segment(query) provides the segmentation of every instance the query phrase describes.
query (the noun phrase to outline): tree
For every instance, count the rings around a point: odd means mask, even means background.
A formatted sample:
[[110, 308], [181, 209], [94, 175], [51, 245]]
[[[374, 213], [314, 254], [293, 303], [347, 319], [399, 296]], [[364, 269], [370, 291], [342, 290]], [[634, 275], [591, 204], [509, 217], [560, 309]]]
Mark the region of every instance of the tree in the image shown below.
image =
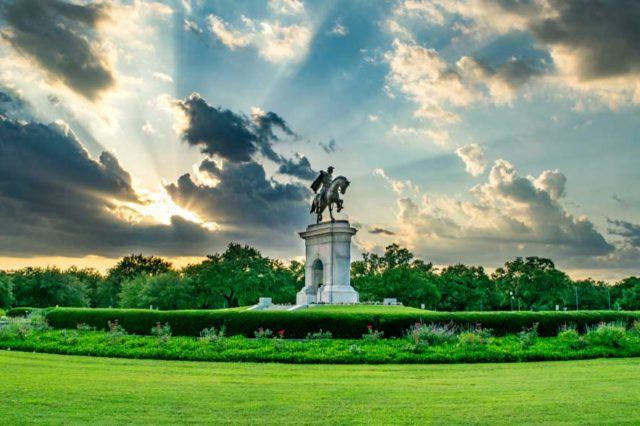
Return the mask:
[[151, 306], [163, 310], [185, 309], [194, 307], [194, 303], [190, 283], [190, 279], [182, 276], [176, 272], [169, 272], [152, 276], [147, 274], [139, 275], [123, 282], [120, 294], [120, 306], [126, 308], [148, 308]]
[[491, 275], [502, 295], [502, 305], [507, 308], [516, 309], [553, 310], [557, 304], [562, 307], [567, 306], [575, 307], [575, 300], [569, 277], [563, 272], [556, 269], [554, 263], [549, 259], [537, 257], [529, 257], [525, 258], [517, 257], [514, 261], [506, 262], [504, 268], [499, 268]]
[[14, 300], [13, 295], [13, 287], [12, 278], [8, 275], [4, 273], [0, 273], [0, 308], [5, 309], [10, 308]]
[[183, 273], [193, 279], [193, 286], [197, 299], [197, 308], [234, 307], [256, 303], [260, 296], [272, 296], [275, 302], [292, 302], [295, 295], [296, 283], [293, 274], [279, 262], [262, 256], [258, 250], [249, 246], [231, 243], [223, 254], [208, 255], [206, 260], [199, 264], [186, 267]]
[[623, 309], [630, 310], [640, 310], [640, 277], [628, 277], [615, 285], [619, 288], [620, 295], [618, 301], [619, 306]]
[[134, 254], [124, 257], [112, 268], [108, 272], [107, 277], [97, 289], [95, 299], [96, 306], [106, 307], [118, 305], [118, 296], [121, 290], [122, 283], [126, 280], [131, 279], [143, 274], [154, 275], [165, 273], [170, 271], [172, 267], [171, 263], [159, 257], [153, 256], [144, 256], [141, 254]]
[[640, 277], [631, 276], [618, 282], [610, 289], [612, 301], [612, 308], [616, 309], [618, 307], [625, 309], [640, 309], [640, 299], [634, 297], [638, 287], [640, 287]]
[[429, 306], [435, 306], [440, 297], [437, 286], [438, 277], [432, 271], [432, 264], [427, 264], [423, 261], [414, 259], [414, 255], [406, 249], [399, 247], [396, 243], [385, 248], [385, 253], [381, 256], [374, 253], [363, 253], [363, 261], [352, 262], [352, 283], [354, 288], [359, 291], [361, 300], [366, 301], [380, 301], [384, 298], [395, 297], [405, 305], [418, 307], [422, 304]]
[[610, 290], [608, 285], [601, 281], [595, 281], [590, 278], [588, 279], [575, 281], [573, 284], [574, 288], [574, 297], [577, 297], [577, 301], [579, 309], [590, 310], [601, 310], [610, 308]]
[[98, 290], [104, 281], [104, 277], [96, 270], [92, 268], [83, 268], [81, 269], [73, 266], [65, 271], [65, 273], [74, 276], [82, 283], [83, 283], [86, 289], [90, 307], [97, 307], [98, 299], [97, 301]]
[[25, 306], [42, 308], [46, 307], [55, 306], [83, 307], [88, 305], [87, 291], [83, 283], [73, 275], [64, 273], [59, 268], [29, 268], [31, 267], [14, 272], [12, 276], [13, 289], [15, 300], [15, 306]]
[[447, 311], [494, 310], [499, 308], [500, 297], [495, 284], [485, 272], [482, 266], [468, 266], [461, 264], [446, 267], [440, 272], [439, 289], [441, 298], [438, 304], [438, 309]]

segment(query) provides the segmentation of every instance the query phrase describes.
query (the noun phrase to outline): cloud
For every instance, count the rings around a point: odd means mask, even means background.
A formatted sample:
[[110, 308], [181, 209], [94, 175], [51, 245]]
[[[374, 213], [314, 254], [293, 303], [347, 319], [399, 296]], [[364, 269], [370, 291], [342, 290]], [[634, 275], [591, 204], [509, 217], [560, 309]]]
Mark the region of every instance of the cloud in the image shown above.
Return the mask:
[[[591, 96], [613, 108], [629, 103], [640, 104], [640, 6], [635, 0], [628, 0], [605, 2], [597, 0], [542, 0], [520, 1], [488, 0], [426, 0], [421, 2], [406, 0], [398, 9], [396, 14], [424, 20], [430, 24], [455, 27], [462, 37], [473, 42], [516, 33], [526, 33], [535, 40], [537, 49], [547, 52], [553, 61], [553, 69], [545, 69], [545, 77], [541, 81], [568, 89], [578, 96], [584, 95]], [[523, 70], [512, 70], [522, 74]]]
[[368, 116], [368, 120], [371, 122], [377, 122], [379, 120], [379, 116], [377, 115], [369, 114]]
[[305, 10], [303, 2], [299, 0], [269, 0], [268, 4], [270, 9], [271, 9], [277, 13], [286, 14], [299, 14], [304, 12]]
[[440, 262], [449, 262], [464, 258], [468, 261], [498, 262], [506, 255], [511, 255], [517, 250], [566, 259], [586, 257], [592, 258], [611, 255], [615, 249], [596, 229], [592, 222], [585, 217], [575, 217], [564, 208], [560, 201], [566, 179], [557, 171], [544, 171], [538, 178], [520, 176], [514, 166], [507, 161], [501, 159], [496, 161], [491, 170], [487, 182], [473, 187], [470, 191], [473, 200], [463, 201], [446, 197], [423, 197], [419, 203], [409, 196], [398, 199], [398, 221], [405, 243], [422, 253], [428, 253]]
[[203, 33], [203, 29], [199, 26], [197, 22], [188, 19], [184, 19], [183, 26], [184, 30], [190, 32], [191, 32], [197, 35], [201, 35]]
[[181, 138], [191, 145], [200, 147], [202, 152], [212, 156], [216, 156], [232, 162], [246, 162], [251, 160], [254, 154], [259, 152], [275, 162], [284, 162], [283, 158], [273, 151], [272, 143], [279, 139], [275, 131], [278, 130], [289, 136], [296, 136], [283, 119], [273, 112], [255, 114], [250, 118], [224, 109], [211, 106], [198, 93], [194, 93], [184, 100], [175, 101], [175, 105], [184, 115], [184, 126], [180, 130]]
[[153, 207], [147, 196], [133, 187], [131, 175], [122, 167], [114, 153], [102, 152], [97, 160], [92, 159], [70, 128], [63, 122], [47, 125], [31, 121], [18, 121], [2, 118], [0, 122], [0, 187], [0, 253], [9, 256], [33, 256], [42, 255], [85, 256], [91, 254], [107, 256], [119, 256], [136, 250], [168, 255], [200, 254], [206, 250], [220, 245], [219, 235], [208, 231], [201, 225], [177, 215], [168, 218], [167, 223], [160, 223], [153, 218], [139, 213]]
[[495, 68], [477, 59], [464, 55], [454, 64], [447, 63], [436, 50], [419, 45], [412, 41], [403, 41], [395, 39], [391, 50], [385, 53], [385, 59], [389, 65], [389, 72], [386, 77], [388, 86], [396, 88], [419, 106], [413, 115], [431, 120], [435, 123], [456, 123], [460, 117], [450, 109], [469, 107], [479, 102], [491, 102], [495, 104], [502, 104], [511, 102], [519, 88], [541, 72], [526, 62], [518, 59], [511, 59]]
[[389, 177], [383, 168], [378, 168], [373, 171], [373, 175], [377, 176], [382, 178], [390, 184], [393, 191], [398, 194], [401, 194], [406, 191], [415, 192], [419, 192], [419, 187], [410, 180], [400, 181], [402, 180], [395, 180]]
[[343, 25], [338, 21], [336, 21], [331, 29], [330, 28], [329, 34], [336, 36], [343, 37], [347, 35], [348, 35], [349, 31], [347, 27]]
[[370, 228], [369, 228], [368, 232], [375, 235], [379, 234], [383, 235], [392, 236], [396, 235], [394, 232], [378, 226], [374, 226]]
[[325, 153], [329, 154], [335, 152], [336, 148], [336, 143], [335, 139], [332, 138], [327, 144], [320, 142], [319, 144]]
[[607, 223], [613, 227], [607, 229], [610, 234], [619, 236], [623, 238], [627, 244], [631, 246], [636, 248], [640, 248], [640, 225], [631, 223], [631, 222], [620, 220], [614, 220], [607, 218]]
[[260, 21], [257, 26], [253, 20], [242, 16], [243, 29], [236, 29], [216, 15], [208, 15], [207, 22], [209, 29], [215, 38], [231, 50], [253, 46], [263, 58], [272, 63], [295, 62], [303, 60], [307, 55], [312, 36], [311, 28], [305, 24], [282, 25], [277, 21]]
[[160, 81], [167, 83], [172, 83], [174, 82], [173, 78], [169, 75], [164, 73], [158, 72], [154, 72], [153, 75], [153, 77]]
[[59, 0], [17, 0], [0, 5], [0, 11], [5, 25], [0, 34], [17, 52], [33, 61], [54, 80], [60, 81], [72, 90], [90, 100], [94, 100], [115, 84], [115, 75], [107, 55], [101, 46], [97, 31], [98, 24], [108, 18], [108, 8], [103, 4], [94, 4], [84, 5], [64, 2]]
[[201, 163], [200, 170], [210, 175], [217, 185], [198, 184], [190, 174], [182, 175], [176, 183], [167, 186], [167, 190], [175, 202], [233, 231], [249, 235], [253, 232], [259, 233], [275, 229], [289, 231], [296, 226], [302, 226], [308, 217], [308, 199], [311, 193], [305, 186], [298, 184], [283, 184], [267, 178], [263, 166], [253, 161], [240, 163], [226, 162], [223, 167], [214, 166], [210, 161], [206, 160]]
[[420, 129], [412, 127], [401, 127], [394, 124], [391, 129], [391, 134], [401, 136], [420, 136], [424, 137], [438, 146], [443, 148], [449, 146], [450, 136], [449, 132], [445, 130], [427, 129]]
[[304, 180], [312, 180], [317, 176], [317, 172], [312, 169], [309, 160], [305, 156], [297, 155], [295, 159], [287, 159], [280, 165], [278, 169], [278, 173], [285, 174], [297, 177]]
[[470, 144], [459, 148], [455, 152], [465, 165], [465, 170], [473, 176], [478, 176], [483, 173], [486, 167], [486, 162], [483, 149], [478, 144]]

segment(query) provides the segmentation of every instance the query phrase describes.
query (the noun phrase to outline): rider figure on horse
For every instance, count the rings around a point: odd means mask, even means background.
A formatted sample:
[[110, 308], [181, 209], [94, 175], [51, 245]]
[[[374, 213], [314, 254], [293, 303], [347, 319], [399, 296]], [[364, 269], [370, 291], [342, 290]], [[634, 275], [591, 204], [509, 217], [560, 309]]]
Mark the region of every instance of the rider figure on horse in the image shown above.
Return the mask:
[[[311, 189], [316, 193], [316, 198], [318, 199], [322, 197], [326, 192], [331, 184], [333, 180], [333, 175], [334, 167], [330, 165], [327, 169], [327, 171], [321, 170], [319, 175], [316, 179], [311, 185]], [[337, 211], [340, 212], [342, 209], [342, 205], [338, 205]], [[314, 212], [316, 208], [312, 205], [310, 213]]]
[[339, 194], [345, 192], [350, 182], [345, 177], [339, 176], [333, 180], [333, 175], [334, 167], [330, 166], [326, 171], [321, 171], [319, 175], [311, 185], [311, 189], [316, 193], [311, 208], [310, 213], [316, 213], [318, 224], [322, 219], [322, 213], [324, 209], [328, 207], [333, 222], [332, 208], [332, 204], [336, 204], [338, 213], [343, 209], [343, 202], [340, 198]]

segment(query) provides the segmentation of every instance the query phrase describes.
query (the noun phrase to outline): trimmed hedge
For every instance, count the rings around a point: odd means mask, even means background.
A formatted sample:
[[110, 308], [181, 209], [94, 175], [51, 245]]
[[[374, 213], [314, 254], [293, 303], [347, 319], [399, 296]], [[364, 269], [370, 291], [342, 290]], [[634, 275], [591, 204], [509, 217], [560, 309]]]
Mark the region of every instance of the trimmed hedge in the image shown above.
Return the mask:
[[10, 309], [5, 313], [9, 317], [22, 317], [26, 316], [35, 311], [39, 311], [43, 309], [39, 308], [25, 307], [17, 307], [15, 308]]
[[174, 335], [198, 336], [204, 328], [225, 326], [227, 335], [242, 335], [253, 338], [255, 330], [261, 327], [275, 332], [284, 328], [287, 338], [304, 338], [308, 333], [320, 330], [330, 331], [335, 338], [359, 338], [368, 331], [368, 324], [384, 332], [384, 337], [401, 337], [411, 325], [417, 322], [446, 324], [453, 323], [462, 328], [472, 327], [478, 324], [493, 330], [493, 335], [504, 335], [518, 332], [537, 323], [540, 336], [554, 336], [564, 324], [575, 324], [582, 332], [586, 326], [604, 322], [624, 322], [629, 326], [635, 321], [640, 321], [640, 312], [590, 311], [554, 312], [439, 312], [427, 311], [416, 313], [414, 309], [406, 313], [391, 312], [369, 313], [341, 311], [337, 312], [326, 311], [321, 308], [311, 308], [293, 312], [279, 311], [199, 310], [162, 311], [127, 309], [54, 308], [45, 312], [48, 323], [55, 328], [76, 328], [79, 322], [101, 329], [107, 329], [107, 322], [116, 320], [129, 333], [147, 335], [157, 323], [169, 323]]

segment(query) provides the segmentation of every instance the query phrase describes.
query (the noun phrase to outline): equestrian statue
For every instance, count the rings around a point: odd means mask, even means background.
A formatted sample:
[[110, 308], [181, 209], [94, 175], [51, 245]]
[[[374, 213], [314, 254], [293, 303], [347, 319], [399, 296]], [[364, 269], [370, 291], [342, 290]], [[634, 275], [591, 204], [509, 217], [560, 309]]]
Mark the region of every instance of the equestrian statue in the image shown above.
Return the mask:
[[340, 199], [340, 194], [344, 195], [350, 183], [344, 176], [339, 176], [334, 179], [332, 173], [335, 168], [331, 166], [325, 171], [321, 171], [319, 175], [311, 185], [311, 188], [315, 194], [311, 207], [310, 213], [316, 213], [316, 223], [322, 222], [322, 213], [328, 206], [331, 222], [335, 221], [333, 214], [333, 203], [337, 208], [337, 213], [343, 209], [343, 200]]

